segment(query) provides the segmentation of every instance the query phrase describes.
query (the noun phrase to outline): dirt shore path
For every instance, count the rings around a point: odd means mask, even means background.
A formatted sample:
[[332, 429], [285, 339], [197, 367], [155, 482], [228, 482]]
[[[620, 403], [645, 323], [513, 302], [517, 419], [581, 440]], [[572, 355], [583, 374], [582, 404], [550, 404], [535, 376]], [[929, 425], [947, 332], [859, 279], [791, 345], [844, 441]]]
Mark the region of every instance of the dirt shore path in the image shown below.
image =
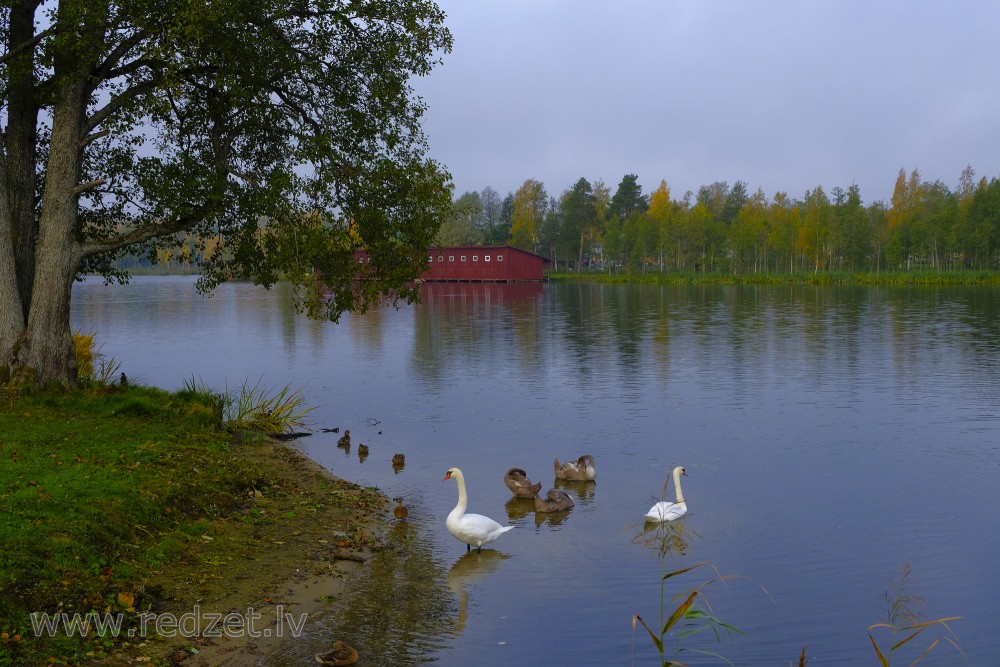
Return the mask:
[[252, 455], [264, 457], [268, 478], [247, 491], [235, 512], [204, 522], [204, 532], [190, 540], [181, 559], [165, 566], [145, 587], [156, 601], [146, 630], [101, 664], [111, 667], [146, 664], [209, 667], [239, 667], [256, 665], [284, 641], [291, 640], [308, 617], [329, 606], [344, 590], [351, 573], [385, 545], [384, 533], [392, 507], [384, 496], [333, 476], [323, 467], [283, 443], [267, 443]]

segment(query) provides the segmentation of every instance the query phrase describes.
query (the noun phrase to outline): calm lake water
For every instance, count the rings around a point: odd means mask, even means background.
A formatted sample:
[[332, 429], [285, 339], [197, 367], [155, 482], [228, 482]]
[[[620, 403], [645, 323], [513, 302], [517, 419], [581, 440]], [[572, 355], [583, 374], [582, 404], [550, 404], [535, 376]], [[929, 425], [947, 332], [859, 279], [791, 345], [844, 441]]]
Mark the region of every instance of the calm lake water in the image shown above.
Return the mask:
[[[986, 288], [679, 287], [567, 284], [491, 286], [458, 284], [425, 285], [423, 304], [344, 317], [340, 324], [308, 321], [293, 310], [287, 286], [269, 292], [244, 284], [226, 284], [209, 299], [196, 295], [191, 278], [139, 278], [124, 288], [90, 280], [75, 287], [73, 324], [96, 335], [132, 380], [173, 389], [194, 378], [218, 389], [250, 384], [303, 387], [317, 432], [297, 445], [337, 475], [404, 498], [411, 511], [406, 537], [360, 572], [350, 592], [266, 665], [316, 664], [311, 657], [339, 637], [360, 648], [363, 664], [524, 665], [654, 665], [658, 656], [645, 630], [630, 626], [636, 612], [655, 625], [660, 615], [660, 573], [705, 562], [736, 578], [704, 590], [716, 616], [748, 634], [715, 640], [710, 632], [683, 639], [679, 659], [698, 666], [721, 663], [694, 650], [714, 650], [739, 665], [789, 665], [805, 645], [810, 665], [876, 664], [867, 626], [887, 620], [885, 594], [906, 562], [912, 567], [907, 593], [924, 598], [928, 617], [963, 616], [951, 625], [965, 655], [942, 643], [922, 665], [993, 665], [1000, 658], [1000, 290]], [[552, 458], [573, 459], [587, 452], [597, 457], [597, 482], [569, 487], [578, 504], [567, 513], [547, 516], [514, 501], [501, 479], [509, 466], [520, 466], [546, 490], [554, 485]], [[448, 534], [443, 523], [458, 498], [454, 482], [441, 478], [452, 465], [465, 471], [471, 510], [518, 527], [476, 556]], [[675, 464], [687, 467], [683, 485], [690, 512], [666, 530], [643, 532], [642, 518]], [[372, 450], [364, 461], [335, 447], [337, 435], [318, 432], [338, 425]], [[665, 582], [668, 598], [715, 575], [707, 566]], [[908, 665], [939, 631], [928, 631], [914, 641]], [[389, 462], [394, 452], [406, 453], [406, 466], [396, 473]], [[882, 646], [892, 643], [883, 630], [874, 631]]]

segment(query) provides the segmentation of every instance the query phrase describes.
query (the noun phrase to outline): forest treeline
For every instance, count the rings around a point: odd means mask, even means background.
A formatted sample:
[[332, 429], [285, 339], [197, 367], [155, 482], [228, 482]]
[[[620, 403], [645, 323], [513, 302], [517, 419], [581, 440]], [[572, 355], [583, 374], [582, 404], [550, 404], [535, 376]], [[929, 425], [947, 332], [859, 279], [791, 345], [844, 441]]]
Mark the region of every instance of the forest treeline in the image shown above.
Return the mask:
[[770, 198], [760, 189], [752, 193], [745, 182], [716, 182], [674, 199], [665, 180], [651, 194], [644, 194], [635, 174], [625, 174], [614, 192], [601, 181], [579, 180], [557, 198], [549, 195], [541, 182], [528, 178], [517, 191], [502, 197], [491, 187], [459, 196], [436, 238], [439, 245], [509, 244], [548, 257], [556, 270], [579, 268], [629, 272], [672, 271], [739, 274], [816, 271], [877, 272], [883, 270], [997, 270], [1000, 245], [1000, 179], [976, 178], [972, 166], [964, 168], [955, 191], [940, 181], [923, 181], [918, 170], [899, 172], [890, 202], [863, 203], [859, 186], [835, 187], [828, 193], [820, 185], [796, 199], [781, 191]]

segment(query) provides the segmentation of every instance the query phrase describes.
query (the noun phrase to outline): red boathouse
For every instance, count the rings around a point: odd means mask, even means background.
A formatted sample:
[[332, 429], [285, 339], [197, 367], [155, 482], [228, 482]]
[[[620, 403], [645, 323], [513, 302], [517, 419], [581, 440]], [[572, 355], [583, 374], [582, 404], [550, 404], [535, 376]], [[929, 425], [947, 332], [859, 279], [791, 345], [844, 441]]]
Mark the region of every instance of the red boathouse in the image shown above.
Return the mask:
[[[428, 249], [428, 269], [420, 275], [421, 280], [432, 282], [541, 282], [544, 278], [544, 266], [547, 260], [539, 255], [508, 246], [453, 246]], [[369, 261], [365, 251], [358, 251], [355, 256], [360, 263]]]
[[538, 255], [508, 246], [455, 246], [449, 247], [432, 248], [428, 250], [428, 270], [420, 277], [426, 281], [514, 282], [533, 281], [542, 281], [545, 259]]

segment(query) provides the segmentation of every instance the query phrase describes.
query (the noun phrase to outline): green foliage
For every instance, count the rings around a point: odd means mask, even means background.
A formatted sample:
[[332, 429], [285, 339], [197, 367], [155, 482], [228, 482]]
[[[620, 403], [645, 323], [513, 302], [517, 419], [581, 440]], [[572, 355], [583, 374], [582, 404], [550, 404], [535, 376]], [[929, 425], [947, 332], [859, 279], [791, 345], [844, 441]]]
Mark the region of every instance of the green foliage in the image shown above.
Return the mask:
[[[11, 212], [2, 236], [24, 241], [0, 275], [0, 312], [25, 312], [23, 322], [7, 320], [0, 336], [0, 364], [9, 374], [34, 373], [38, 384], [72, 385], [70, 356], [63, 350], [51, 352], [69, 333], [69, 301], [73, 276], [96, 272], [110, 281], [127, 281], [129, 274], [115, 261], [127, 255], [160, 262], [178, 259], [202, 268], [201, 290], [238, 277], [269, 288], [282, 275], [297, 284], [301, 308], [312, 316], [331, 319], [383, 303], [417, 298], [411, 283], [425, 267], [424, 253], [451, 207], [450, 175], [429, 157], [421, 119], [426, 107], [411, 85], [413, 77], [427, 75], [453, 43], [443, 12], [432, 0], [372, 0], [359, 4], [320, 0], [195, 3], [53, 1], [6, 3], [0, 49], [6, 54], [0, 75], [7, 190]], [[25, 329], [29, 312], [45, 319], [40, 326]], [[371, 260], [360, 266], [353, 255], [364, 248]], [[32, 247], [36, 238], [60, 239], [55, 243]], [[26, 332], [21, 355], [14, 354], [14, 344]], [[35, 266], [53, 266], [51, 273], [35, 275]], [[42, 182], [48, 194], [37, 201]]]
[[[693, 202], [690, 191], [678, 200], [670, 200], [665, 181], [648, 202], [634, 174], [626, 175], [606, 204], [596, 206], [599, 224], [593, 235], [581, 229], [581, 218], [573, 210], [576, 185], [564, 194], [554, 229], [547, 230], [547, 236], [558, 241], [545, 249], [561, 261], [569, 259], [572, 268], [597, 266], [609, 273], [666, 273], [731, 273], [739, 275], [795, 274], [806, 271], [880, 274], [883, 270], [913, 272], [997, 271], [1000, 267], [1000, 179], [974, 181], [971, 167], [965, 169], [957, 192], [938, 181], [926, 183], [915, 169], [909, 176], [901, 169], [891, 204], [879, 201], [864, 205], [859, 186], [809, 189], [799, 200], [779, 190], [770, 201], [762, 190], [751, 193], [744, 182], [717, 182], [700, 187]], [[583, 239], [585, 246], [579, 253], [569, 253], [568, 241]]]

